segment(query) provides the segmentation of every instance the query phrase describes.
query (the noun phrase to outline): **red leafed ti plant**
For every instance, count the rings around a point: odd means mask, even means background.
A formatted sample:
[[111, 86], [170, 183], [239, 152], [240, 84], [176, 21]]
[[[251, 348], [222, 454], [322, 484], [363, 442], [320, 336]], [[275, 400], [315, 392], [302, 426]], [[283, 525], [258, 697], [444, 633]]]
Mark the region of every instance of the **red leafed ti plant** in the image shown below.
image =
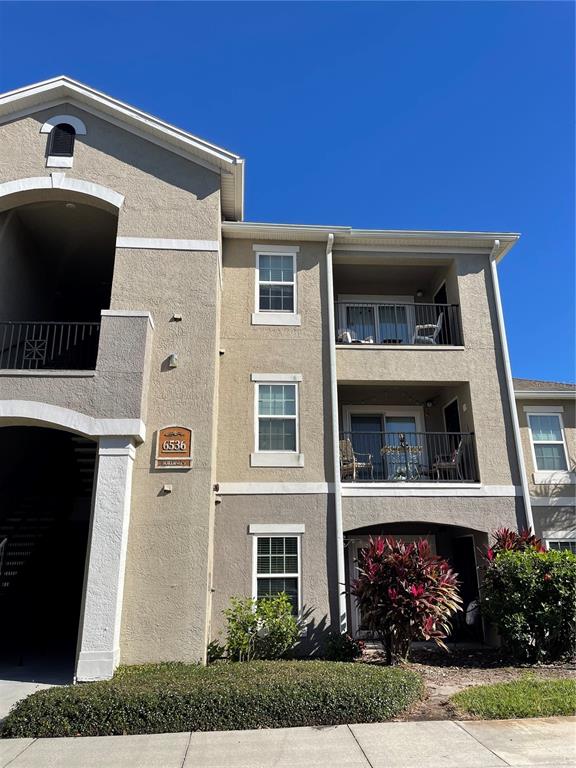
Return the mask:
[[502, 527], [495, 530], [493, 534], [494, 544], [486, 550], [486, 559], [491, 562], [495, 559], [496, 555], [503, 551], [523, 551], [531, 549], [537, 552], [545, 552], [546, 549], [541, 540], [536, 537], [530, 530], [524, 530], [519, 533], [506, 527]]
[[368, 546], [360, 551], [358, 562], [359, 577], [352, 583], [351, 592], [356, 600], [363, 621], [383, 644], [388, 664], [407, 659], [411, 641], [432, 639], [440, 646], [447, 649], [443, 641], [451, 631], [450, 617], [461, 608], [462, 601], [458, 593], [457, 574], [452, 571], [447, 561], [433, 554], [426, 539], [409, 544], [391, 537], [378, 537], [370, 540]]

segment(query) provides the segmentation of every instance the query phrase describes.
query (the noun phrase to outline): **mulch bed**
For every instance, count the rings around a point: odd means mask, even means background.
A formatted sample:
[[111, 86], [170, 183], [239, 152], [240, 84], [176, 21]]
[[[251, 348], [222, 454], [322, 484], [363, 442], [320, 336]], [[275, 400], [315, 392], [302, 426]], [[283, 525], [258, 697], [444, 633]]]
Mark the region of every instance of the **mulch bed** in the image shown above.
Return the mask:
[[[511, 681], [528, 673], [540, 678], [565, 678], [576, 679], [576, 659], [547, 665], [520, 665], [512, 663], [497, 649], [488, 647], [476, 649], [454, 648], [448, 653], [434, 646], [426, 646], [413, 649], [406, 667], [421, 674], [425, 681], [428, 697], [397, 720], [443, 720], [454, 719], [455, 713], [450, 702], [450, 697], [469, 686]], [[372, 650], [366, 656], [365, 663], [383, 664], [383, 657], [378, 651]]]

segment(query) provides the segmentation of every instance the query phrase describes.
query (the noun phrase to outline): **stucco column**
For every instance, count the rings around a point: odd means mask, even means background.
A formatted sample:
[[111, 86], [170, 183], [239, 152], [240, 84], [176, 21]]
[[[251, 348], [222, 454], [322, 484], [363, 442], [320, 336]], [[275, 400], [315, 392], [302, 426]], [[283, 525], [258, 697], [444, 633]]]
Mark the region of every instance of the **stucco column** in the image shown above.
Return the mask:
[[130, 509], [132, 474], [135, 452], [131, 437], [102, 437], [99, 441], [98, 459], [95, 480], [92, 515], [87, 556], [87, 569], [81, 625], [80, 645], [76, 674], [77, 681], [109, 679], [118, 665], [120, 658], [120, 630]]

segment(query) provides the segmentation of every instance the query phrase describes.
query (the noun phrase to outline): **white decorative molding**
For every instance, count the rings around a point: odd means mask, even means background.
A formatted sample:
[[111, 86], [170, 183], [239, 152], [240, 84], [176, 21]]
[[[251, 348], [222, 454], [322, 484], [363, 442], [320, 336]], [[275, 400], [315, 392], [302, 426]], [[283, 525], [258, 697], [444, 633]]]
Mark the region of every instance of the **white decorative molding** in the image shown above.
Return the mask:
[[301, 314], [275, 312], [256, 312], [251, 314], [251, 325], [270, 326], [301, 326]]
[[305, 523], [297, 524], [280, 524], [268, 523], [266, 524], [249, 524], [249, 534], [256, 534], [264, 535], [268, 534], [301, 534], [305, 533]]
[[47, 156], [46, 167], [51, 168], [73, 168], [73, 156], [51, 156]]
[[101, 316], [116, 317], [147, 317], [150, 324], [154, 330], [155, 327], [151, 312], [144, 310], [131, 310], [111, 309], [106, 310], [101, 310]]
[[518, 400], [538, 400], [542, 399], [547, 400], [572, 400], [576, 399], [576, 389], [574, 390], [554, 390], [546, 391], [540, 390], [536, 391], [518, 390], [515, 391], [515, 398]]
[[123, 248], [136, 249], [169, 250], [202, 251], [219, 252], [219, 242], [216, 240], [200, 240], [157, 238], [124, 236], [116, 238], [116, 248]]
[[92, 370], [60, 370], [38, 369], [23, 370], [13, 369], [0, 369], [0, 376], [14, 377], [59, 378], [90, 378], [96, 376], [96, 371]]
[[251, 249], [256, 252], [260, 252], [266, 254], [294, 254], [299, 253], [301, 247], [291, 244], [279, 245], [261, 244], [254, 244]]
[[548, 471], [534, 471], [533, 476], [534, 484], [555, 485], [568, 485], [576, 483], [576, 472], [555, 470], [557, 471], [550, 470]]
[[535, 414], [535, 415], [543, 413], [564, 413], [564, 407], [560, 405], [548, 405], [536, 406], [532, 406], [523, 406], [523, 411], [528, 414]]
[[76, 192], [94, 198], [102, 200], [119, 209], [123, 204], [124, 196], [107, 187], [80, 179], [67, 178], [64, 173], [53, 173], [49, 176], [23, 178], [6, 182], [0, 184], [0, 198], [23, 192], [51, 189], [59, 189]]
[[60, 114], [51, 117], [43, 124], [40, 130], [40, 133], [50, 133], [56, 125], [64, 123], [71, 125], [74, 129], [77, 135], [87, 135], [86, 127], [83, 121], [79, 118], [75, 116], [66, 114]]
[[514, 497], [522, 495], [521, 487], [511, 486], [496, 486], [473, 484], [450, 484], [445, 486], [423, 483], [414, 484], [404, 483], [365, 483], [361, 484], [345, 483], [342, 487], [342, 497], [349, 497], [493, 497]]
[[249, 482], [229, 483], [219, 483], [219, 495], [308, 495], [312, 494], [319, 495], [323, 495], [334, 492], [334, 484], [330, 484], [322, 482], [315, 483], [313, 482]]
[[269, 451], [267, 452], [255, 452], [250, 454], [250, 467], [304, 467], [304, 454], [300, 453], [294, 453]]
[[545, 496], [531, 497], [531, 502], [532, 506], [549, 507], [571, 507], [576, 505], [576, 498], [573, 494], [572, 496]]
[[4, 419], [9, 420], [19, 419], [40, 422], [61, 427], [89, 437], [101, 437], [127, 436], [136, 438], [140, 442], [144, 442], [146, 429], [143, 421], [139, 419], [107, 418], [98, 419], [74, 410], [41, 402], [20, 400], [0, 400], [0, 420]]
[[465, 350], [465, 346], [453, 345], [455, 346], [425, 344], [415, 345], [389, 344], [381, 345], [379, 344], [365, 343], [358, 344], [354, 343], [335, 343], [336, 349], [352, 349], [357, 350], [361, 349], [398, 350], [407, 350], [419, 352], [425, 351], [446, 352], [461, 351]]
[[266, 383], [271, 382], [289, 383], [300, 382], [302, 381], [302, 374], [274, 373], [251, 373], [251, 382], [262, 382]]

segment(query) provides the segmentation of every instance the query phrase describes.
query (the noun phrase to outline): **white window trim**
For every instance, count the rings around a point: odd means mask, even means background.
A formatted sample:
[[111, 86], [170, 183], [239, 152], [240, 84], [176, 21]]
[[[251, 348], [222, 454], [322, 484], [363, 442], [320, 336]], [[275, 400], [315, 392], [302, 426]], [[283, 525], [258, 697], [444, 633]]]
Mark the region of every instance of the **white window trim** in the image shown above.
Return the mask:
[[[576, 544], [576, 538], [572, 537], [560, 537], [556, 535], [545, 539], [546, 548], [550, 549], [550, 543], [564, 543], [568, 542], [571, 543]], [[570, 551], [572, 550], [567, 550]]]
[[[286, 526], [287, 530], [280, 533], [251, 533], [253, 539], [252, 544], [252, 593], [253, 599], [257, 599], [257, 584], [259, 575], [263, 578], [297, 578], [298, 592], [298, 609], [297, 616], [300, 620], [302, 613], [302, 572], [301, 545], [302, 531], [298, 530], [301, 526], [299, 525]], [[297, 541], [298, 570], [297, 575], [291, 573], [287, 574], [257, 574], [257, 547], [259, 538], [285, 538], [287, 537], [295, 537]], [[250, 531], [256, 526], [250, 525]]]
[[[565, 432], [562, 414], [562, 410], [550, 410], [558, 407], [553, 406], [549, 408], [539, 408], [531, 407], [526, 411], [533, 465], [534, 469], [533, 478], [535, 484], [570, 484], [576, 482], [576, 473], [570, 471], [570, 464], [567, 449]], [[552, 444], [557, 445], [562, 443], [567, 470], [539, 470], [535, 450], [535, 443], [540, 444]], [[561, 440], [549, 440], [551, 441], [539, 440], [535, 441], [532, 429], [530, 417], [539, 415], [544, 416], [557, 415], [561, 434]]]
[[46, 162], [46, 167], [51, 168], [73, 168], [73, 156], [54, 156], [48, 155]]
[[[304, 466], [304, 456], [300, 451], [300, 430], [299, 407], [300, 389], [299, 385], [302, 380], [302, 374], [263, 374], [253, 373], [250, 378], [254, 383], [254, 451], [250, 456], [250, 467], [296, 467], [300, 468]], [[294, 386], [296, 391], [295, 404], [295, 417], [278, 417], [282, 418], [294, 418], [295, 424], [296, 447], [294, 451], [275, 451], [259, 450], [259, 386], [272, 384], [289, 384]]]
[[[255, 311], [251, 317], [252, 325], [301, 326], [301, 317], [298, 313], [298, 290], [297, 255], [300, 246], [277, 246], [253, 245], [256, 257], [255, 284]], [[293, 305], [293, 311], [289, 312], [265, 310], [260, 310], [260, 284], [259, 273], [260, 256], [279, 256], [277, 255], [291, 256], [293, 264]], [[281, 285], [290, 285], [290, 283], [277, 283]]]

